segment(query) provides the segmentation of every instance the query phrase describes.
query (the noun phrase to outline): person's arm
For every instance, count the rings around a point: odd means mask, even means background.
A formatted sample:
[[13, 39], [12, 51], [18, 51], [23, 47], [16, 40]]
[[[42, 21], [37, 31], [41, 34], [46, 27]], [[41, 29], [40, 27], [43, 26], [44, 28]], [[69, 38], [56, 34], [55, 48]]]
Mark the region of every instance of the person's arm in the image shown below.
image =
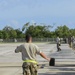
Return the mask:
[[49, 59], [44, 53], [40, 51], [39, 47], [35, 45], [35, 49], [37, 54], [38, 54], [45, 59], [49, 61], [50, 61], [50, 57]]
[[17, 46], [16, 50], [15, 48], [15, 53], [21, 52], [21, 46]]
[[40, 56], [49, 61], [50, 61], [50, 57], [49, 59], [42, 51], [40, 54]]

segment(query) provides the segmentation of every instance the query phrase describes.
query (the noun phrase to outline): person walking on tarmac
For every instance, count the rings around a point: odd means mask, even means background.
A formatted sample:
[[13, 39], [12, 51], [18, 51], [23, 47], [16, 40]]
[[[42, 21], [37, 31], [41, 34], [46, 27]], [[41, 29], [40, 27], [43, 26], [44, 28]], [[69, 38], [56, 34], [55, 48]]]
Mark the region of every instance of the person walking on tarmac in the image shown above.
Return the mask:
[[71, 34], [68, 38], [68, 42], [70, 49], [72, 46], [72, 36]]
[[48, 61], [52, 60], [46, 56], [39, 48], [38, 46], [32, 43], [32, 38], [30, 34], [27, 34], [25, 40], [26, 38], [26, 43], [17, 47], [15, 50], [15, 53], [21, 52], [22, 54], [23, 66], [22, 64], [23, 71], [23, 75], [38, 75], [37, 69], [38, 71], [37, 67], [37, 63], [38, 64], [36, 60], [36, 54], [38, 54], [42, 57], [46, 59]]
[[58, 36], [56, 39], [57, 47], [57, 51], [61, 51], [60, 44], [61, 46], [60, 39]]

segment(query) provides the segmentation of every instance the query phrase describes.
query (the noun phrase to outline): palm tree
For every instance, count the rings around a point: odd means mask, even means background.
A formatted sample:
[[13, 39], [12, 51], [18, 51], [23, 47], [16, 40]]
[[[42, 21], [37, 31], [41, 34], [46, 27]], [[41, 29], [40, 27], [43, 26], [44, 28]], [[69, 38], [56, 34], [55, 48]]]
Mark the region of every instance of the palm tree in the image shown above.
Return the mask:
[[26, 31], [30, 23], [28, 21], [26, 24], [24, 24], [23, 28], [22, 26], [22, 31]]

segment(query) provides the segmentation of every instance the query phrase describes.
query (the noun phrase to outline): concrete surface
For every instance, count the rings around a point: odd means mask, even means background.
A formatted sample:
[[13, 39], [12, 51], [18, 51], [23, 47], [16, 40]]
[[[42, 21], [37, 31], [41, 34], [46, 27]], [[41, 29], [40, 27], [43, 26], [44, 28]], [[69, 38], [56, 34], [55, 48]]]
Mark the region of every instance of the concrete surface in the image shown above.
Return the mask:
[[[54, 57], [55, 59], [55, 66], [51, 66], [47, 65], [50, 64], [45, 60], [39, 56], [37, 56], [37, 59], [40, 65], [42, 65], [43, 63], [44, 67], [45, 68], [39, 68], [38, 71], [38, 75], [75, 75], [75, 51], [70, 48], [69, 48], [68, 44], [62, 44], [61, 47], [62, 50], [59, 52], [57, 52], [56, 45], [57, 44], [42, 43], [36, 43], [45, 54], [50, 57]], [[15, 48], [19, 45], [23, 43], [8, 43], [6, 44], [0, 44], [0, 75], [22, 75], [22, 70], [21, 65], [22, 67], [21, 53], [14, 53]]]

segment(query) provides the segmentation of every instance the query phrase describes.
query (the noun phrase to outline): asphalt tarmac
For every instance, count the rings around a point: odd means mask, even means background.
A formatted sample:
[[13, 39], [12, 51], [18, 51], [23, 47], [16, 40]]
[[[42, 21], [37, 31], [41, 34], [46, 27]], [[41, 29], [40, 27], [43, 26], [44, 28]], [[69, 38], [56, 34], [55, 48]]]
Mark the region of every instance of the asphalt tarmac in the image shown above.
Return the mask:
[[[41, 51], [42, 51], [49, 57], [55, 58], [55, 66], [49, 66], [49, 62], [44, 59], [38, 55], [37, 54], [37, 58], [36, 58], [38, 62], [39, 66], [38, 71], [38, 75], [75, 75], [75, 51], [71, 48], [69, 48], [68, 44], [61, 44], [61, 51], [57, 52], [56, 44], [42, 43], [34, 43], [39, 46]], [[21, 57], [21, 53], [17, 53], [17, 54], [14, 52], [15, 48], [19, 45], [24, 43], [7, 43], [5, 44], [0, 44], [0, 75], [22, 75], [22, 66], [21, 68], [23, 61], [22, 63]]]

